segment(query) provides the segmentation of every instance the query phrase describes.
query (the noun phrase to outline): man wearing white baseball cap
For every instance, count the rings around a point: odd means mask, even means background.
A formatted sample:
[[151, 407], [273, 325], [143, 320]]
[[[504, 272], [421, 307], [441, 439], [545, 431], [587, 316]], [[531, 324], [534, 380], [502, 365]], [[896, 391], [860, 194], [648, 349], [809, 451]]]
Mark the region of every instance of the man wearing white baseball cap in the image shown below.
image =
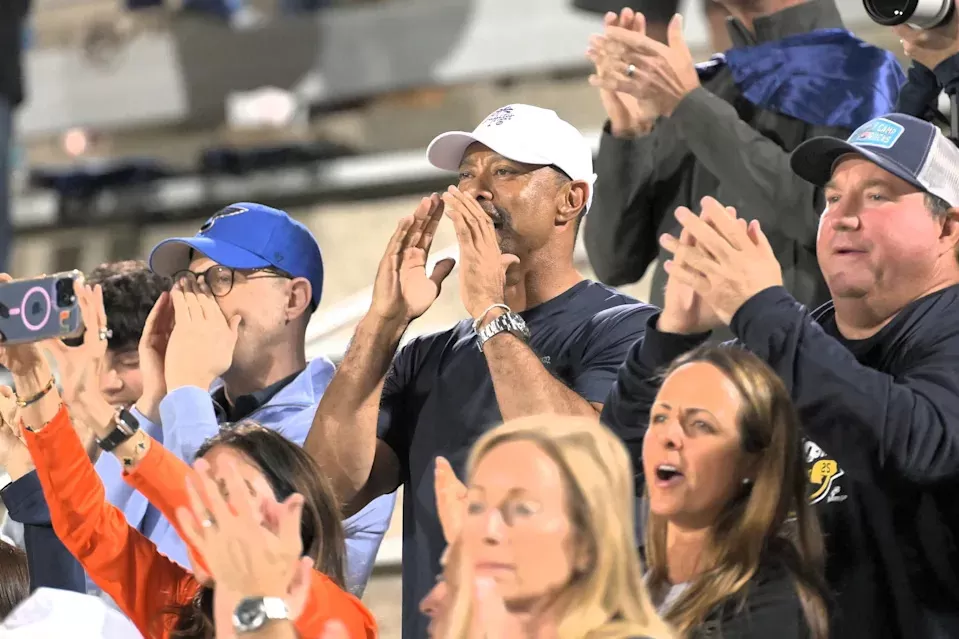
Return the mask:
[[[578, 131], [552, 111], [517, 103], [494, 111], [472, 132], [447, 132], [431, 142], [427, 154], [434, 166], [458, 173], [458, 181], [443, 194], [424, 198], [413, 216], [401, 220], [380, 264], [370, 310], [358, 326], [350, 346], [321, 403], [305, 446], [332, 478], [341, 498], [357, 510], [374, 498], [404, 485], [403, 637], [426, 637], [427, 621], [416, 606], [434, 585], [446, 540], [436, 512], [433, 476], [436, 456], [446, 457], [461, 478], [469, 449], [480, 435], [504, 420], [544, 413], [597, 416], [630, 345], [641, 337], [646, 319], [655, 309], [581, 276], [572, 262], [577, 228], [589, 205], [594, 179], [591, 149]], [[467, 318], [446, 331], [418, 337], [396, 351], [407, 326], [430, 307], [453, 268], [453, 260], [440, 260], [429, 274], [426, 264], [434, 232], [444, 215], [453, 222], [459, 246], [459, 287]]]

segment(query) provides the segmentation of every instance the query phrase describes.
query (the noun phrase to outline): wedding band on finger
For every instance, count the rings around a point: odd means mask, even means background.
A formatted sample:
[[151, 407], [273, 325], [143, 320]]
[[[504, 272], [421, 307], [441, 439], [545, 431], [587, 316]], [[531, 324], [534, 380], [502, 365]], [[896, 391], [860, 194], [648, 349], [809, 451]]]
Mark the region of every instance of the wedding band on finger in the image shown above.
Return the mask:
[[625, 75], [630, 78], [632, 78], [636, 72], [637, 68], [634, 64], [629, 64], [626, 69], [625, 71]]
[[112, 329], [106, 328], [101, 328], [98, 332], [98, 336], [101, 341], [107, 340], [113, 337], [113, 333]]

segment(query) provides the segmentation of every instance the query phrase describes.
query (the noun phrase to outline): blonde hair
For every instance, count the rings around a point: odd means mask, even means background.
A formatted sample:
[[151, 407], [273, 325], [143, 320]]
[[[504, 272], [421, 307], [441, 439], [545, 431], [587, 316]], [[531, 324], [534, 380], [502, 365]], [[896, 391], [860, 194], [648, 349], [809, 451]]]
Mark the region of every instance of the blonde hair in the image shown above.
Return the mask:
[[[585, 549], [586, 567], [574, 575], [556, 603], [561, 616], [555, 621], [560, 639], [619, 639], [640, 636], [656, 639], [671, 638], [674, 634], [657, 615], [644, 586], [634, 530], [634, 476], [628, 453], [619, 439], [595, 419], [549, 415], [512, 420], [486, 433], [472, 448], [467, 467], [468, 483], [484, 456], [499, 445], [515, 441], [533, 442], [559, 466], [568, 492], [567, 511], [575, 532], [577, 547]], [[472, 589], [466, 584], [459, 584], [450, 613], [450, 637], [466, 639], [471, 623]]]
[[[818, 522], [807, 497], [808, 484], [803, 461], [799, 418], [788, 392], [780, 378], [758, 357], [739, 347], [704, 346], [678, 358], [667, 371], [666, 377], [681, 366], [697, 362], [708, 363], [720, 370], [737, 388], [742, 400], [738, 421], [743, 451], [756, 456], [756, 475], [750, 487], [745, 489], [725, 507], [712, 527], [710, 543], [701, 560], [705, 570], [695, 578], [663, 616], [684, 636], [701, 625], [715, 608], [730, 598], [744, 604], [748, 584], [764, 561], [773, 560], [783, 564], [793, 579], [812, 639], [824, 639], [829, 635], [825, 597], [823, 544]], [[650, 512], [646, 532], [646, 556], [649, 588], [660, 589], [667, 585], [666, 520]]]

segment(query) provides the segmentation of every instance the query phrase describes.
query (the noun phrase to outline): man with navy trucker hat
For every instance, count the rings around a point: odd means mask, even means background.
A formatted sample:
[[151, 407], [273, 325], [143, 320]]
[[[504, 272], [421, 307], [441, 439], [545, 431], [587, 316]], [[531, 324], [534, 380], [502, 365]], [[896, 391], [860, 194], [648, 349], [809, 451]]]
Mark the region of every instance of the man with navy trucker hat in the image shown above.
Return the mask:
[[[207, 220], [193, 237], [165, 239], [154, 248], [149, 259], [151, 270], [175, 280], [173, 291], [159, 301], [148, 319], [139, 348], [144, 391], [135, 408], [142, 428], [185, 461], [192, 462], [200, 445], [223, 425], [249, 420], [276, 430], [298, 445], [304, 443], [317, 405], [332, 376], [334, 365], [323, 357], [306, 362], [305, 329], [321, 298], [324, 271], [320, 249], [309, 229], [282, 211], [255, 203], [237, 203], [223, 209]], [[97, 465], [112, 503], [123, 509], [129, 521], [155, 542], [161, 552], [188, 566], [185, 546], [168, 522], [140, 495], [123, 483], [119, 466], [113, 456], [102, 456]], [[386, 495], [343, 522], [347, 537], [347, 587], [360, 596], [370, 574], [378, 547], [389, 525], [395, 496]], [[222, 312], [189, 313], [198, 307]]]
[[830, 637], [908, 638], [959, 637], [959, 492], [959, 164], [959, 151], [933, 124], [897, 113], [870, 120], [846, 139], [814, 138], [796, 148], [790, 162], [796, 174], [825, 191], [826, 205], [818, 223], [817, 258], [832, 299], [814, 311], [798, 303], [783, 287], [780, 268], [759, 226], [736, 223], [719, 203], [704, 201], [702, 214], [676, 213], [692, 242], [664, 236], [661, 243], [673, 256], [664, 309], [647, 323], [644, 339], [632, 349], [604, 406], [602, 419], [629, 441], [641, 441], [655, 387], [653, 372], [707, 339], [711, 328], [727, 323], [738, 343], [764, 359], [786, 383], [804, 424], [810, 499], [821, 519], [826, 549], [826, 579], [834, 596]]

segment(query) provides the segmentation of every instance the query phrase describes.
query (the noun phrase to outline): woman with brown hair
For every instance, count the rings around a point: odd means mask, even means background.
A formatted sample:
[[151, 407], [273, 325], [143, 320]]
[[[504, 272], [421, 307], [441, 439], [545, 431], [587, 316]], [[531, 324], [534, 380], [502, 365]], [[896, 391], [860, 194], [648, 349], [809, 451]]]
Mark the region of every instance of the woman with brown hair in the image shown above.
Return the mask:
[[30, 584], [26, 553], [15, 546], [4, 541], [0, 541], [0, 622], [4, 619], [16, 606], [30, 595]]
[[[210, 639], [214, 636], [215, 607], [232, 600], [228, 589], [219, 590], [205, 566], [205, 556], [197, 546], [231, 524], [232, 511], [246, 511], [263, 531], [259, 538], [284, 578], [236, 605], [235, 632], [250, 631], [253, 623], [282, 618], [293, 621], [297, 631], [306, 638], [320, 635], [328, 621], [338, 619], [349, 628], [350, 637], [367, 639], [376, 636], [376, 622], [358, 599], [343, 590], [344, 543], [337, 503], [328, 483], [304, 451], [275, 432], [254, 426], [239, 427], [209, 442], [197, 464], [197, 478], [186, 465], [136, 426], [128, 411], [117, 411], [107, 403], [93, 382], [106, 346], [106, 323], [101, 290], [80, 286], [76, 291], [85, 327], [84, 341], [99, 343], [102, 349], [84, 378], [89, 382], [69, 408], [95, 430], [99, 447], [116, 455], [124, 466], [126, 479], [146, 496], [171, 522], [179, 522], [175, 512], [191, 503], [186, 481], [192, 476], [207, 487], [198, 498], [206, 513], [194, 525], [202, 532], [191, 536], [194, 571], [187, 570], [160, 553], [151, 541], [127, 524], [122, 512], [105, 500], [104, 489], [56, 389], [49, 366], [35, 344], [0, 347], [0, 363], [11, 371], [16, 385], [22, 433], [35, 464], [55, 532], [95, 582], [135, 624], [144, 637]], [[307, 596], [295, 599], [288, 591], [306, 563]], [[278, 526], [281, 512], [292, 511], [300, 523], [298, 529]]]
[[457, 535], [448, 554], [452, 565], [458, 565], [455, 584], [451, 584], [451, 607], [440, 606], [433, 611], [443, 613], [431, 626], [432, 636], [455, 639], [484, 635], [506, 638], [558, 637], [562, 639], [634, 638], [667, 639], [673, 634], [657, 616], [646, 593], [636, 548], [633, 521], [633, 471], [624, 445], [609, 431], [594, 419], [546, 415], [513, 420], [483, 435], [472, 448], [468, 462], [464, 514], [452, 533]]
[[828, 632], [823, 575], [823, 547], [817, 519], [808, 503], [799, 419], [786, 388], [773, 371], [754, 355], [740, 348], [707, 346], [680, 357], [670, 367], [651, 407], [648, 430], [643, 441], [643, 464], [648, 502], [645, 551], [648, 570], [646, 580], [661, 615], [686, 637], [826, 639]]

